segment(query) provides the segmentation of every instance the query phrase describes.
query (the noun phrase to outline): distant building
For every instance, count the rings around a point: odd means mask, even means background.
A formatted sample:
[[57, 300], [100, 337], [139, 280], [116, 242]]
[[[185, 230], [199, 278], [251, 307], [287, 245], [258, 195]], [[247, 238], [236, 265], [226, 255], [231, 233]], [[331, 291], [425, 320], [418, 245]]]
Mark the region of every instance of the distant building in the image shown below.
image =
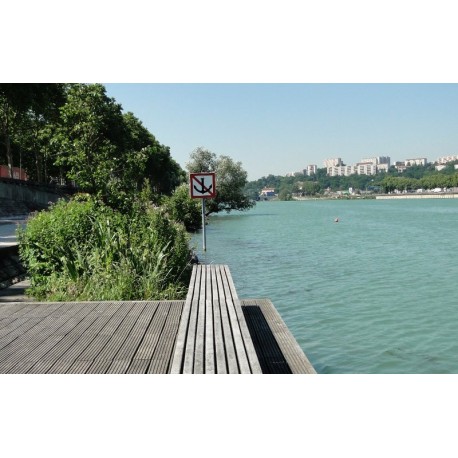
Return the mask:
[[378, 166], [383, 165], [387, 165], [387, 168], [391, 167], [390, 166], [390, 157], [386, 156], [378, 156], [374, 157], [368, 158], [363, 158], [360, 163], [372, 163]]
[[274, 188], [263, 188], [260, 193], [258, 197], [262, 200], [267, 200], [271, 199], [276, 196]]
[[375, 175], [377, 172], [377, 165], [372, 162], [360, 162], [362, 163], [357, 163], [355, 166], [356, 173], [359, 175]]
[[427, 164], [427, 159], [425, 158], [416, 158], [414, 159], [406, 159], [404, 162], [406, 167], [415, 166], [426, 166]]
[[379, 172], [388, 170], [390, 166], [390, 157], [386, 156], [377, 156], [375, 157], [365, 158], [359, 163], [352, 165], [344, 165], [341, 158], [329, 159], [324, 161], [327, 171], [327, 176], [349, 176], [353, 174], [364, 175], [374, 175]]
[[304, 174], [309, 176], [314, 175], [316, 175], [317, 171], [317, 165], [308, 165], [306, 169], [304, 169]]
[[397, 161], [396, 163], [395, 161], [394, 167], [395, 167], [397, 171], [401, 173], [405, 171], [407, 167], [405, 163], [406, 162], [401, 161]]
[[356, 171], [355, 166], [346, 166], [343, 165], [339, 166], [332, 166], [327, 168], [327, 175], [330, 176], [349, 176], [356, 173]]
[[445, 156], [439, 157], [437, 161], [435, 161], [439, 164], [446, 164], [446, 163], [458, 160], [458, 155], [447, 155], [449, 156]]
[[343, 165], [342, 159], [340, 158], [334, 158], [330, 159], [326, 159], [324, 162], [324, 167], [327, 169], [331, 167], [337, 167]]
[[388, 172], [389, 168], [390, 168], [390, 164], [388, 163], [377, 164], [377, 171], [380, 172]]

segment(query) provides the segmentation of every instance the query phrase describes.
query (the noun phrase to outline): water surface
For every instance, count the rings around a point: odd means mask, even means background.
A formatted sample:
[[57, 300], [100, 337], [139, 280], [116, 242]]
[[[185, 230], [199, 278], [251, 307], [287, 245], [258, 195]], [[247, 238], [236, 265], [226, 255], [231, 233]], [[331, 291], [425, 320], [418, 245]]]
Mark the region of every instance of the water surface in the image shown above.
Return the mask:
[[213, 216], [207, 228], [207, 253], [201, 253], [202, 237], [199, 233], [194, 238], [200, 256], [205, 262], [228, 264], [240, 298], [270, 298], [318, 373], [458, 373], [458, 305], [457, 300], [458, 200], [423, 199], [418, 200], [391, 200], [260, 202], [253, 210]]

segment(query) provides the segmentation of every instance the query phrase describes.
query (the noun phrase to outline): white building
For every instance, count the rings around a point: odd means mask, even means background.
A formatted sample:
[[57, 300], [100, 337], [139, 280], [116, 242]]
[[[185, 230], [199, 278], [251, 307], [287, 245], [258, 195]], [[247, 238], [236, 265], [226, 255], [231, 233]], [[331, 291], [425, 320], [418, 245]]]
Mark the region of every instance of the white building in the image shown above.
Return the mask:
[[355, 165], [355, 169], [357, 174], [360, 175], [375, 175], [377, 172], [377, 165], [371, 162], [360, 162]]
[[377, 171], [380, 172], [388, 172], [389, 168], [390, 168], [390, 164], [388, 163], [377, 164]]
[[340, 158], [331, 159], [327, 159], [324, 163], [326, 167], [328, 176], [348, 176], [353, 174], [366, 175], [374, 175], [380, 171], [388, 171], [390, 164], [390, 157], [386, 156], [377, 156], [375, 157], [365, 158], [357, 164], [345, 166]]
[[446, 163], [458, 160], [458, 155], [447, 155], [449, 156], [445, 156], [439, 157], [437, 161], [435, 161], [439, 164], [446, 164]]
[[415, 158], [413, 159], [406, 159], [404, 162], [406, 167], [415, 166], [415, 165], [420, 166], [426, 166], [427, 164], [427, 159], [425, 158]]
[[387, 165], [387, 168], [391, 167], [390, 166], [390, 157], [386, 156], [376, 156], [378, 157], [364, 158], [361, 161], [361, 163], [372, 163], [376, 165], [383, 165], [381, 164]]
[[332, 176], [349, 176], [356, 173], [355, 166], [349, 165], [351, 166], [345, 166], [341, 165], [341, 166], [328, 167], [327, 170], [327, 175]]
[[274, 188], [263, 188], [260, 193], [259, 196], [261, 200], [268, 200], [273, 198], [276, 196]]
[[330, 159], [326, 159], [324, 162], [324, 167], [327, 169], [331, 167], [337, 167], [343, 165], [342, 159], [340, 158], [334, 158]]
[[310, 176], [312, 175], [316, 175], [317, 171], [317, 165], [308, 165], [304, 171], [304, 175]]
[[398, 172], [402, 172], [406, 170], [407, 166], [406, 168], [405, 162], [398, 161], [396, 162], [395, 162], [394, 166]]

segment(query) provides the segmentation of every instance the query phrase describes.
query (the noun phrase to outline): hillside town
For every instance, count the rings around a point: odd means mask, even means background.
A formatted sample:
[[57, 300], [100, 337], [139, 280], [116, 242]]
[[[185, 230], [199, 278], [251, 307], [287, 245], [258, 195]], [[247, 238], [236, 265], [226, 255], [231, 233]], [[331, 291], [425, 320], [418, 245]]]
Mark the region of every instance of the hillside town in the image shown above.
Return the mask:
[[[427, 159], [423, 157], [419, 158], [410, 158], [391, 164], [391, 160], [389, 156], [378, 156], [376, 157], [364, 158], [358, 163], [350, 165], [346, 165], [341, 158], [333, 158], [324, 160], [323, 164], [327, 171], [327, 176], [348, 176], [356, 174], [361, 175], [375, 175], [381, 172], [387, 172], [390, 168], [392, 164], [398, 172], [404, 172], [408, 167], [415, 166], [425, 166], [429, 163]], [[439, 157], [434, 163], [437, 171], [443, 170], [448, 162], [458, 161], [458, 155], [449, 155]], [[318, 169], [317, 165], [309, 165], [301, 171], [286, 174], [286, 176], [312, 176], [316, 174]], [[456, 164], [454, 169], [458, 169], [458, 164]]]
[[[309, 196], [316, 196], [336, 198], [345, 197], [374, 197], [375, 193], [398, 194], [423, 194], [454, 193], [458, 192], [457, 182], [443, 179], [419, 180], [419, 174], [425, 173], [408, 169], [420, 168], [440, 172], [447, 167], [458, 171], [458, 155], [439, 156], [435, 162], [430, 162], [424, 157], [408, 158], [401, 162], [391, 163], [391, 158], [387, 156], [368, 157], [353, 165], [346, 165], [340, 157], [327, 159], [323, 163], [324, 167], [319, 169], [316, 165], [309, 165], [301, 171], [285, 174], [284, 179], [277, 177], [277, 182], [272, 181], [263, 183], [263, 187], [257, 192], [256, 200], [287, 199], [300, 199]], [[337, 180], [333, 185], [329, 180]], [[394, 174], [397, 178], [389, 178]]]

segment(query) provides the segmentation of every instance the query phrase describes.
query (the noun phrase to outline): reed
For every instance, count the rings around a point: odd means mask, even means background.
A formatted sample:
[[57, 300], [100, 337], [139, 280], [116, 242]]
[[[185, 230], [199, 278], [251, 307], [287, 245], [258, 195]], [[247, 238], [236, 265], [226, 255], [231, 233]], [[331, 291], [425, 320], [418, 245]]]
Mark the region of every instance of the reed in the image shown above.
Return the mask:
[[25, 229], [19, 232], [20, 254], [31, 278], [30, 294], [38, 300], [57, 301], [112, 300], [143, 300], [180, 299], [185, 296], [190, 273], [189, 256], [189, 237], [182, 225], [168, 219], [164, 211], [160, 209], [133, 207], [129, 214], [121, 214], [97, 202], [72, 202], [58, 202], [52, 209], [37, 215], [29, 221]]

